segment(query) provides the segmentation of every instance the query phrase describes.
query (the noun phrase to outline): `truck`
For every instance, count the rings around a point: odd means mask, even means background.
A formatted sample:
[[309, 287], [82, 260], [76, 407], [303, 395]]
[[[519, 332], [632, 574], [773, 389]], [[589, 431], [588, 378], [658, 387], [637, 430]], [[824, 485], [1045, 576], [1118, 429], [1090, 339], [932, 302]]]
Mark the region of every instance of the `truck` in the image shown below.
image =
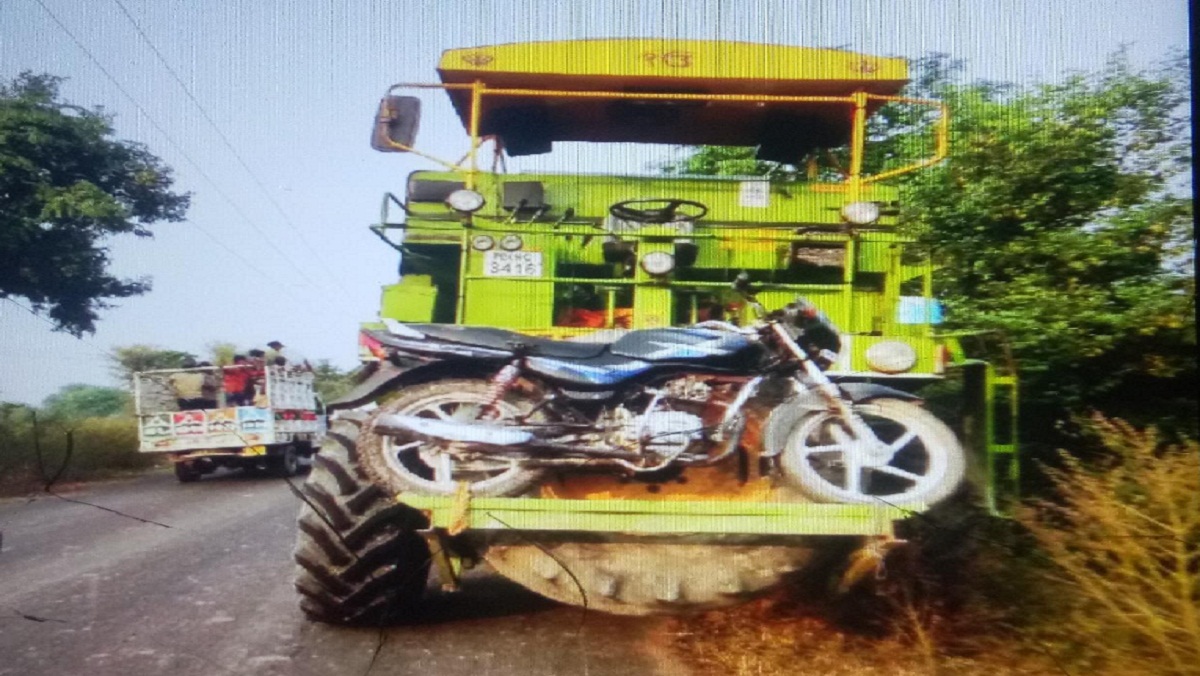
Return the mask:
[[[637, 38], [516, 43], [447, 50], [440, 59], [440, 82], [394, 84], [379, 105], [370, 141], [375, 150], [419, 156], [432, 166], [409, 173], [400, 192], [385, 194], [374, 233], [400, 254], [399, 280], [383, 288], [378, 320], [363, 324], [358, 344], [364, 364], [358, 386], [330, 406], [336, 416], [306, 485], [295, 554], [301, 609], [315, 621], [354, 623], [395, 616], [419, 598], [432, 568], [445, 589], [456, 589], [463, 570], [480, 563], [548, 598], [617, 614], [673, 613], [728, 606], [775, 587], [787, 573], [818, 574], [831, 556], [843, 560], [843, 585], [853, 584], [903, 541], [904, 522], [929, 504], [889, 504], [858, 487], [851, 501], [782, 486], [774, 457], [805, 418], [792, 416], [784, 428], [752, 414], [722, 462], [676, 474], [552, 471], [519, 495], [487, 493], [470, 481], [442, 482], [432, 452], [416, 451], [432, 479], [392, 481], [408, 472], [402, 449], [429, 448], [387, 437], [395, 426], [421, 427], [404, 416], [415, 396], [449, 401], [466, 396], [453, 366], [411, 362], [392, 346], [408, 341], [491, 335], [510, 348], [573, 352], [547, 340], [610, 342], [626, 332], [702, 324], [749, 325], [751, 305], [731, 287], [740, 279], [758, 283], [757, 304], [780, 309], [802, 294], [840, 329], [839, 347], [824, 368], [843, 390], [881, 388], [916, 401], [924, 391], [952, 392], [954, 408], [944, 413], [965, 450], [966, 480], [956, 491], [997, 511], [1016, 493], [1016, 382], [1011, 362], [989, 337], [940, 331], [941, 311], [933, 292], [934, 265], [925, 246], [898, 225], [900, 193], [890, 179], [942, 162], [948, 151], [949, 110], [940, 102], [903, 96], [909, 73], [904, 60], [829, 49], [716, 41]], [[589, 151], [598, 144], [619, 144], [636, 158], [641, 149], [668, 146], [751, 148], [769, 172], [755, 175], [615, 174]], [[462, 159], [439, 157], [416, 146], [416, 131], [429, 95], [446, 95], [466, 133]], [[868, 164], [869, 120], [886, 107], [907, 107], [921, 157], [898, 154]], [[577, 169], [509, 173], [510, 159], [544, 154], [565, 142]], [[463, 434], [432, 419], [424, 427]], [[504, 381], [503, 369], [485, 382]]]
[[[165, 455], [170, 459], [177, 479], [182, 483], [194, 482], [221, 467], [240, 469], [253, 473], [268, 473], [280, 477], [292, 477], [311, 466], [313, 456], [323, 441], [326, 427], [324, 406], [313, 388], [314, 375], [309, 371], [282, 365], [268, 365], [259, 370], [243, 366], [211, 366], [136, 372], [133, 377], [135, 410], [138, 421], [139, 452]], [[254, 378], [254, 393], [241, 401], [242, 393], [225, 392], [224, 370], [245, 368]], [[210, 402], [180, 399], [176, 384], [181, 377], [206, 382], [213, 393]]]

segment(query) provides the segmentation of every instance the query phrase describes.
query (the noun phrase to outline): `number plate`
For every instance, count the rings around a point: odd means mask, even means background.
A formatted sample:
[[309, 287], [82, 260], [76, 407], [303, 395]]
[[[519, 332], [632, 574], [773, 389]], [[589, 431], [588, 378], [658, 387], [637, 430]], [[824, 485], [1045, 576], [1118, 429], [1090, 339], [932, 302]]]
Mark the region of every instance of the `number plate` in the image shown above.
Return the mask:
[[542, 252], [518, 251], [511, 252], [505, 251], [486, 251], [484, 255], [484, 276], [495, 277], [541, 277], [543, 273]]

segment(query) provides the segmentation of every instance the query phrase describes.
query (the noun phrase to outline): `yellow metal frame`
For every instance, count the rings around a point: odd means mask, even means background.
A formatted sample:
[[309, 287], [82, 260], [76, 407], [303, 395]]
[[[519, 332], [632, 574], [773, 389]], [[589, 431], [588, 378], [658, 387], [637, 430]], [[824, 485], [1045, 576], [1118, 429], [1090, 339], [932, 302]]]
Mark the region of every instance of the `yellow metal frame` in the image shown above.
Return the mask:
[[[465, 187], [474, 189], [478, 169], [478, 152], [483, 140], [479, 133], [484, 98], [490, 96], [546, 98], [632, 99], [643, 100], [761, 103], [808, 103], [845, 104], [853, 106], [853, 123], [851, 133], [851, 158], [847, 181], [848, 201], [858, 201], [862, 185], [909, 173], [935, 164], [947, 157], [949, 130], [949, 108], [940, 101], [900, 96], [877, 95], [859, 91], [849, 96], [803, 96], [716, 94], [701, 94], [508, 88], [489, 88], [481, 80], [470, 84], [438, 83], [398, 83], [389, 88], [388, 95], [403, 89], [433, 89], [469, 91], [472, 97], [467, 131], [470, 137], [470, 146], [464, 162], [454, 163], [416, 150], [411, 147], [386, 139], [389, 146], [399, 151], [412, 153], [435, 162], [453, 171], [466, 173]], [[935, 129], [935, 147], [933, 155], [915, 163], [869, 176], [862, 176], [862, 165], [866, 136], [867, 107], [871, 101], [914, 104], [936, 108], [940, 114]]]

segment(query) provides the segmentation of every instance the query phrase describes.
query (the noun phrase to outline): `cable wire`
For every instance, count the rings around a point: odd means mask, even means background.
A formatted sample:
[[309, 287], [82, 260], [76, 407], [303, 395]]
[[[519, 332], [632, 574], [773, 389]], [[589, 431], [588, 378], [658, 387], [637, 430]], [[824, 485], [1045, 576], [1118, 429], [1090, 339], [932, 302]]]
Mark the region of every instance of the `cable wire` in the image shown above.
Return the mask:
[[[303, 245], [314, 258], [325, 264], [325, 259], [317, 253], [301, 229], [295, 226], [294, 221], [271, 194], [257, 174], [251, 168], [218, 124], [210, 115], [182, 78], [169, 63], [161, 52], [145, 32], [121, 0], [112, 0], [181, 89], [200, 115], [212, 128], [239, 164], [247, 173], [263, 195], [283, 219], [284, 223], [294, 231]], [[326, 264], [325, 271], [346, 297], [354, 297], [334, 274]]]
[[[146, 119], [151, 126], [161, 134], [167, 141], [196, 171], [214, 190], [254, 231], [258, 233], [281, 258], [314, 289], [321, 290], [308, 279], [307, 274], [289, 257], [281, 251], [278, 247], [221, 188], [166, 130], [108, 70], [81, 41], [42, 0], [34, 0], [60, 28], [108, 79], [134, 106]], [[191, 225], [204, 234], [220, 247], [245, 264], [247, 268], [285, 288], [290, 286], [270, 277], [260, 267], [226, 244], [206, 229], [191, 221]], [[310, 299], [292, 297], [301, 307], [308, 308]]]

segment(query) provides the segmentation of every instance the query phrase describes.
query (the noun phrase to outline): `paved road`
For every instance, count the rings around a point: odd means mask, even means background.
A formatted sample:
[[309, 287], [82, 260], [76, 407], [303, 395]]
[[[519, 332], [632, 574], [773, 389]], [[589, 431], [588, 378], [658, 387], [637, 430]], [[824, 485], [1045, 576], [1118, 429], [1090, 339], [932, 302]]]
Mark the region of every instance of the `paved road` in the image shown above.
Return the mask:
[[167, 473], [155, 473], [136, 478], [91, 486], [67, 496], [166, 524], [167, 528], [51, 497], [0, 501], [0, 676], [170, 674], [174, 676], [237, 674], [276, 675], [420, 674], [424, 676], [525, 676], [570, 674], [683, 676], [689, 673], [666, 650], [666, 624], [661, 620], [604, 616], [550, 603], [490, 573], [472, 573], [459, 595], [432, 594], [423, 618], [385, 629], [350, 629], [310, 623], [300, 615], [291, 585], [293, 529], [297, 503], [281, 480], [250, 479], [237, 474], [216, 475], [194, 484], [180, 485]]

